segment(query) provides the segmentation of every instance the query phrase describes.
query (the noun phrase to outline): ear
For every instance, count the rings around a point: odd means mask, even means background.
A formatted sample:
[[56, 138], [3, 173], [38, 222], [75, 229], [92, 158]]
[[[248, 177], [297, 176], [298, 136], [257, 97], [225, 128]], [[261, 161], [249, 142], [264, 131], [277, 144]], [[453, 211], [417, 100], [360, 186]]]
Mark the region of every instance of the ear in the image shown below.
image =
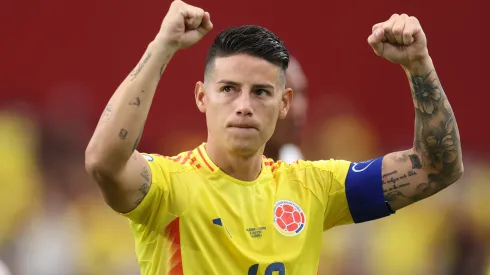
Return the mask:
[[279, 119], [284, 119], [286, 116], [291, 106], [293, 99], [293, 90], [290, 88], [286, 88], [283, 93], [282, 100], [281, 98], [282, 102], [281, 107], [279, 115]]
[[199, 81], [199, 82], [196, 83], [194, 94], [195, 92], [195, 98], [196, 104], [200, 112], [204, 113], [206, 112], [205, 99], [205, 88], [203, 83]]

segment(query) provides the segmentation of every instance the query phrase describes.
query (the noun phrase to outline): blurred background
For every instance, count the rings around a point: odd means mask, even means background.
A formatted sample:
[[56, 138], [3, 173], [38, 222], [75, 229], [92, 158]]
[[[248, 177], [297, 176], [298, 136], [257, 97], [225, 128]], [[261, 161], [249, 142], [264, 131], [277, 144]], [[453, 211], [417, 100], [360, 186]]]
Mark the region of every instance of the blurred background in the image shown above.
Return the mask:
[[[194, 82], [202, 80], [206, 50], [217, 32], [227, 27], [244, 24], [256, 24], [270, 29], [282, 39], [302, 66], [303, 74], [304, 101], [299, 115], [306, 122], [302, 128], [294, 128], [300, 138], [278, 140], [279, 145], [292, 143], [304, 158], [313, 160], [334, 158], [361, 161], [412, 147], [414, 112], [407, 77], [399, 67], [375, 56], [366, 41], [373, 24], [386, 20], [394, 13], [406, 13], [418, 17], [428, 38], [429, 50], [457, 118], [463, 145], [465, 174], [459, 182], [430, 199], [417, 203], [388, 218], [364, 224], [338, 227], [326, 232], [319, 274], [339, 275], [444, 274], [490, 274], [490, 207], [487, 202], [490, 191], [490, 139], [488, 78], [490, 57], [488, 49], [488, 13], [490, 4], [483, 0], [469, 0], [461, 2], [410, 0], [348, 1], [342, 0], [299, 2], [249, 0], [245, 1], [189, 0], [189, 4], [200, 6], [210, 12], [215, 30], [196, 46], [178, 53], [169, 65], [159, 86], [140, 145], [140, 151], [171, 155], [194, 148], [206, 139], [206, 125], [193, 100]], [[84, 151], [104, 107], [115, 89], [136, 64], [157, 32], [170, 4], [170, 0], [156, 1], [71, 1], [51, 0], [47, 1], [5, 1], [0, 12], [0, 78], [2, 85], [0, 91], [0, 274], [31, 275], [132, 275], [139, 274], [134, 252], [134, 245], [127, 220], [113, 213], [104, 203], [95, 185], [84, 172]], [[277, 134], [284, 138], [293, 132], [285, 131]]]

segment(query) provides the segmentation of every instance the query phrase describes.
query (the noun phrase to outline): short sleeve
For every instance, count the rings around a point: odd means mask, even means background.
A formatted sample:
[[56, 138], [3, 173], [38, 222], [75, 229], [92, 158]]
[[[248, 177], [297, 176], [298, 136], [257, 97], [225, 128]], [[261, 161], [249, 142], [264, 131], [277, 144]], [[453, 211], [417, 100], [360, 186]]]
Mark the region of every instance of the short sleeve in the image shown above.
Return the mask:
[[323, 200], [325, 209], [324, 214], [324, 230], [327, 230], [335, 226], [353, 223], [352, 217], [350, 213], [346, 195], [345, 182], [349, 167], [350, 162], [341, 160], [323, 160], [311, 162], [317, 183], [320, 185], [321, 194], [319, 194]]
[[382, 158], [379, 158], [357, 163], [341, 160], [326, 160], [311, 162], [312, 169], [310, 175], [318, 184], [320, 188], [312, 188], [323, 201], [325, 209], [324, 216], [324, 230], [328, 230], [334, 226], [353, 223], [360, 223], [389, 216], [392, 212], [385, 200], [382, 185]]
[[147, 161], [149, 165], [151, 173], [151, 185], [149, 191], [138, 206], [130, 212], [121, 214], [131, 220], [132, 223], [137, 224], [141, 224], [153, 228], [160, 227], [164, 228], [169, 223], [177, 216], [170, 212], [170, 205], [172, 201], [169, 190], [171, 185], [170, 178], [166, 170], [165, 158], [159, 155], [142, 153], [142, 155]]

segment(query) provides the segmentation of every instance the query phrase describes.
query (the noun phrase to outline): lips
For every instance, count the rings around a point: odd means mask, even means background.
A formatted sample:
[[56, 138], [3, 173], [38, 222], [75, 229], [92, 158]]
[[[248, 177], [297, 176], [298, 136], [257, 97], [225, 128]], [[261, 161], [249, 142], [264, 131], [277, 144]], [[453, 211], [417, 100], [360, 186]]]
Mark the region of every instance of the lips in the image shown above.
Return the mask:
[[250, 129], [254, 129], [258, 130], [257, 126], [255, 124], [249, 123], [232, 123], [227, 126], [231, 128]]

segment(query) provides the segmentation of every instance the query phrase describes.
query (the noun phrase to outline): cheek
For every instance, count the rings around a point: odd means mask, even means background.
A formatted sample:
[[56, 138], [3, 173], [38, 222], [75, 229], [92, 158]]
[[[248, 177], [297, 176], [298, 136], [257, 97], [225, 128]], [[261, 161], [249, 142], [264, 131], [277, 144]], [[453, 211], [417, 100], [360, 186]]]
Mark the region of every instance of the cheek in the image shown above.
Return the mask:
[[264, 122], [266, 123], [265, 127], [272, 133], [273, 132], [275, 128], [279, 117], [280, 111], [280, 109], [275, 106], [269, 106], [271, 107], [267, 108], [267, 111]]
[[207, 104], [207, 107], [206, 118], [208, 122], [208, 125], [221, 125], [227, 120], [227, 116], [228, 112], [226, 105], [218, 104]]

